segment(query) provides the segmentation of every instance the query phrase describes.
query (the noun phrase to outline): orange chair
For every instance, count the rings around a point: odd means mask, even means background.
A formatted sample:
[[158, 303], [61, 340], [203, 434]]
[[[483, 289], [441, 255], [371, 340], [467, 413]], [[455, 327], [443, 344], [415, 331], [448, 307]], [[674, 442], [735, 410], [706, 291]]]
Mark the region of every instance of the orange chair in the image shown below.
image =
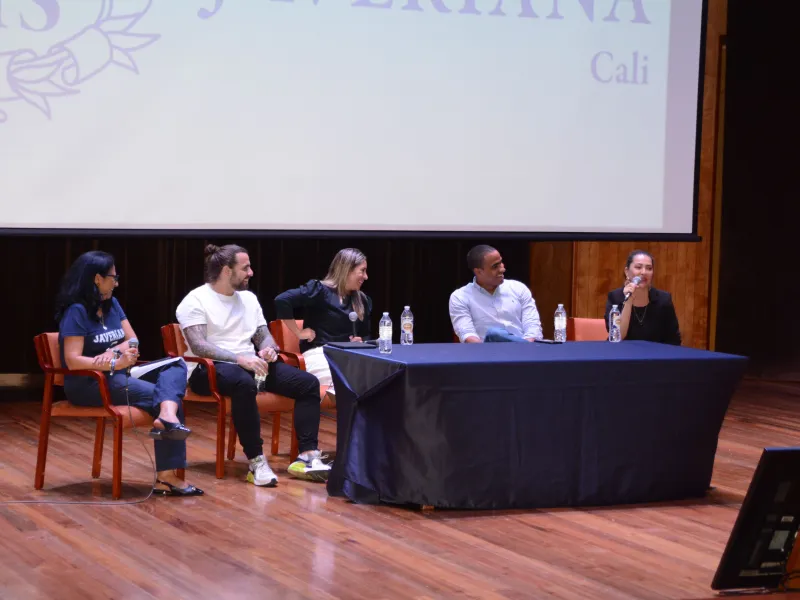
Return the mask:
[[[205, 396], [197, 394], [187, 387], [184, 403], [197, 402], [217, 405], [216, 460], [216, 477], [220, 479], [224, 478], [225, 440], [225, 416], [230, 415], [228, 438], [227, 457], [230, 461], [235, 457], [236, 439], [236, 431], [233, 421], [230, 397], [221, 395], [217, 388], [216, 371], [213, 361], [203, 358], [187, 356], [188, 346], [178, 324], [172, 324], [161, 327], [162, 340], [166, 354], [171, 357], [182, 357], [186, 361], [205, 365], [208, 375], [211, 395]], [[280, 433], [281, 412], [294, 413], [294, 399], [267, 392], [260, 392], [256, 395], [260, 414], [271, 413], [273, 418], [271, 449], [272, 456], [278, 454]], [[296, 436], [292, 425], [292, 441], [289, 459], [294, 460], [298, 453]], [[284, 356], [284, 361], [291, 362], [294, 357]]]
[[605, 326], [605, 320], [601, 318], [597, 319], [589, 318], [574, 318], [570, 317], [567, 322], [567, 341], [604, 341], [608, 339], [608, 333]]
[[[133, 407], [112, 405], [107, 380], [101, 371], [93, 370], [70, 370], [62, 367], [59, 353], [58, 333], [43, 333], [33, 337], [39, 364], [45, 374], [45, 382], [34, 487], [38, 490], [43, 488], [49, 438], [51, 417], [84, 418], [96, 419], [96, 429], [93, 460], [91, 473], [93, 478], [100, 477], [104, 441], [105, 419], [111, 419], [113, 426], [112, 499], [119, 499], [122, 494], [122, 443], [123, 429], [139, 426], [152, 426], [153, 418], [143, 410]], [[88, 376], [98, 381], [103, 407], [86, 407], [76, 406], [65, 400], [53, 402], [54, 386], [64, 386], [64, 374]], [[178, 475], [183, 479], [183, 470], [179, 470]]]
[[[271, 333], [276, 342], [284, 354], [288, 355], [293, 361], [290, 363], [302, 370], [306, 371], [305, 360], [300, 350], [299, 340], [280, 319], [270, 322], [269, 327]], [[328, 387], [320, 385], [321, 410], [335, 411], [336, 407], [335, 396], [327, 393]], [[299, 329], [303, 328], [303, 320], [295, 320]]]

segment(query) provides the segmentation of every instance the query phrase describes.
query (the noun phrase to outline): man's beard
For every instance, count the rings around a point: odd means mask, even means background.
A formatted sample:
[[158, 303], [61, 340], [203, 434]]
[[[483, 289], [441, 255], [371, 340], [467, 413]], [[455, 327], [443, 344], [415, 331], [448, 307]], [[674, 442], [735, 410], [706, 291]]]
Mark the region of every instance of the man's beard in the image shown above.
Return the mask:
[[248, 287], [249, 280], [247, 278], [243, 279], [237, 283], [232, 283], [232, 288], [236, 291], [245, 291], [249, 288]]

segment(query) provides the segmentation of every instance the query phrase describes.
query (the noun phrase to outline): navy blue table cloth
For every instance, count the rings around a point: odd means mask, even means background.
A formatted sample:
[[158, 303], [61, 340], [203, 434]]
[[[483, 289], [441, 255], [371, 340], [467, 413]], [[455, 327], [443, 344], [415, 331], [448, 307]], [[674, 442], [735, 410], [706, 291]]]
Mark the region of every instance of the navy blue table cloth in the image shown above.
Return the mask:
[[337, 453], [327, 492], [359, 502], [428, 505], [444, 508], [482, 509], [593, 506], [674, 500], [703, 496], [709, 488], [720, 428], [731, 397], [745, 370], [746, 358], [647, 342], [632, 341], [619, 343], [583, 342], [560, 344], [419, 344], [395, 347], [391, 355], [381, 355], [377, 349], [340, 349], [327, 346], [323, 351], [331, 367], [337, 402]]

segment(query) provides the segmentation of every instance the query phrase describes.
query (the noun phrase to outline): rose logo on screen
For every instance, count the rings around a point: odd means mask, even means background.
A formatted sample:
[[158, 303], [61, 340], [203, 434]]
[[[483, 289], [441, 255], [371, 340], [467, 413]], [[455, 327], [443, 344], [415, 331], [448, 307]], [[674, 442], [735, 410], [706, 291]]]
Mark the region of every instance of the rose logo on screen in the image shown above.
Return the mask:
[[[152, 7], [155, 0], [0, 0], [0, 125], [9, 119], [8, 109], [13, 102], [39, 111], [48, 118], [52, 117], [51, 103], [59, 98], [80, 93], [92, 79], [112, 69], [124, 69], [138, 75], [136, 59], [138, 53], [160, 39], [160, 35], [147, 30], [140, 22]], [[220, 9], [225, 0], [194, 0], [211, 6], [198, 8], [196, 15], [202, 19], [212, 18]]]

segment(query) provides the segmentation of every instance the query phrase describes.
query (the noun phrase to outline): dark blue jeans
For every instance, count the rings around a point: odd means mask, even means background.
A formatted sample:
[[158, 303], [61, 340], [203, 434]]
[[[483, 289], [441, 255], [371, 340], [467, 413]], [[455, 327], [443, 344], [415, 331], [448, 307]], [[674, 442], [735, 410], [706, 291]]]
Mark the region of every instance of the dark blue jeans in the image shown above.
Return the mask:
[[[149, 372], [138, 379], [126, 377], [126, 373], [117, 371], [113, 376], [106, 375], [110, 391], [112, 404], [126, 406], [129, 399], [130, 406], [139, 408], [156, 418], [160, 412], [160, 403], [165, 400], [178, 402], [178, 417], [181, 423], [185, 423], [182, 403], [187, 383], [187, 369], [185, 361], [181, 360]], [[98, 382], [90, 377], [76, 376], [65, 377], [65, 393], [69, 401], [78, 406], [102, 406]], [[162, 471], [186, 468], [186, 440], [154, 440], [156, 470]], [[126, 379], [128, 391], [126, 401]]]
[[519, 336], [507, 332], [506, 330], [499, 327], [491, 327], [487, 329], [484, 340], [485, 343], [500, 342], [522, 342], [527, 343], [527, 340]]

